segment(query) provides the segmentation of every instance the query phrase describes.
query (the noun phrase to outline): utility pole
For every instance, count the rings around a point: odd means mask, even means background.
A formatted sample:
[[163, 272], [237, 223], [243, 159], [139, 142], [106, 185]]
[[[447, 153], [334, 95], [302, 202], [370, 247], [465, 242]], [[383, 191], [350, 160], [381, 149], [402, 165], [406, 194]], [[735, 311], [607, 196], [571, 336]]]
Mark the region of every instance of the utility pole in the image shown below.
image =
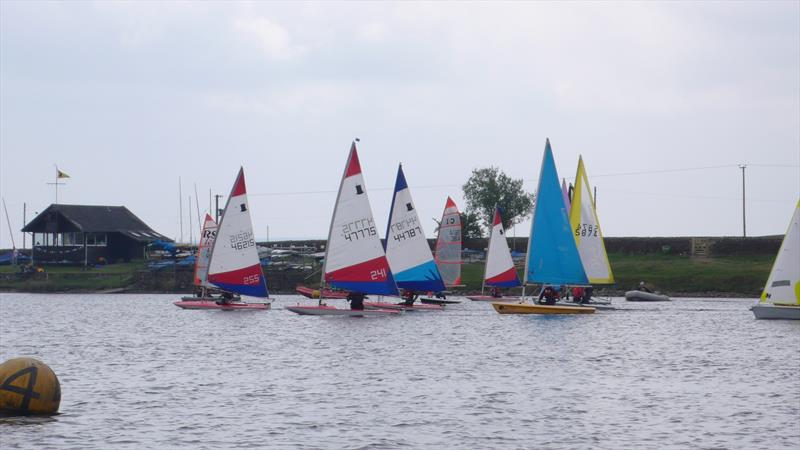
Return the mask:
[[216, 194], [215, 196], [214, 194], [215, 202], [215, 219], [218, 225], [219, 223], [219, 200], [222, 196], [223, 195]]
[[745, 197], [745, 170], [747, 166], [746, 164], [740, 164], [739, 167], [742, 171], [742, 211], [743, 233], [743, 238], [746, 238], [746, 220]]

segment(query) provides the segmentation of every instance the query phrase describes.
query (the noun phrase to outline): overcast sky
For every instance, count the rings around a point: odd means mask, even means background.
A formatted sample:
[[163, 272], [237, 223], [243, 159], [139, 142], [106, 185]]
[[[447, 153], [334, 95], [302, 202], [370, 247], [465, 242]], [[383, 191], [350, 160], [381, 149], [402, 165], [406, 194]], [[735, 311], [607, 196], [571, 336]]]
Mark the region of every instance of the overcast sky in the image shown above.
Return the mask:
[[[196, 184], [202, 212], [208, 209], [209, 192], [227, 195], [240, 165], [244, 167], [256, 234], [260, 238], [325, 238], [351, 139], [359, 136], [361, 163], [377, 223], [385, 229], [397, 165], [401, 162], [429, 238], [449, 194], [463, 210], [462, 187], [472, 169], [495, 165], [534, 191], [546, 137], [551, 140], [560, 177], [574, 178], [579, 154], [583, 155], [590, 183], [598, 188], [598, 214], [605, 236], [713, 236], [742, 234], [742, 172], [737, 165], [747, 163], [747, 235], [784, 234], [800, 192], [800, 2], [781, 2], [405, 3], [20, 2], [0, 1], [0, 187], [20, 247], [23, 203], [27, 203], [28, 219], [54, 201], [55, 165], [72, 177], [58, 190], [61, 204], [124, 205], [160, 233], [179, 238], [179, 176], [183, 183], [184, 240], [189, 240], [187, 204]], [[0, 248], [12, 246], [3, 213]], [[517, 226], [516, 236], [527, 235], [528, 222]]]

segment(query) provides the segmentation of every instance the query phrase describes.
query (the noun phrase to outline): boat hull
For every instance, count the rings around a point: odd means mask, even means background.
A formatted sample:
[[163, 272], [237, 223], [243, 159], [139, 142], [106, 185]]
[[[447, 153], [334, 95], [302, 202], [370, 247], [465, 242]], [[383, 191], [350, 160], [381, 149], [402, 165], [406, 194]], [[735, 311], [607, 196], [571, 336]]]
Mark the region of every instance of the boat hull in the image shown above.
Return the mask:
[[236, 302], [225, 304], [220, 304], [215, 301], [181, 300], [183, 301], [174, 302], [175, 305], [183, 309], [196, 310], [224, 310], [228, 311], [239, 310], [268, 310], [272, 307], [270, 303], [254, 303]]
[[541, 314], [545, 315], [562, 314], [591, 314], [595, 313], [595, 308], [591, 307], [572, 306], [552, 305], [544, 305], [524, 303], [515, 303], [493, 302], [492, 305], [497, 312], [501, 314]]
[[750, 308], [754, 314], [756, 319], [796, 320], [800, 320], [800, 306], [788, 306], [778, 305], [758, 304]]
[[494, 302], [507, 300], [508, 301], [518, 301], [522, 298], [518, 296], [511, 296], [495, 297], [488, 295], [474, 295], [472, 296], [466, 296], [469, 300], [474, 301], [485, 301]]
[[338, 308], [330, 306], [319, 305], [315, 306], [305, 306], [297, 305], [295, 306], [286, 306], [285, 309], [300, 315], [327, 316], [338, 316], [361, 317], [398, 315], [403, 311], [395, 309], [390, 310], [386, 309], [375, 309], [355, 310]]
[[366, 309], [385, 309], [409, 311], [443, 311], [444, 307], [440, 305], [426, 304], [415, 304], [410, 306], [399, 303], [377, 302], [363, 302]]
[[455, 304], [459, 304], [462, 302], [457, 300], [452, 300], [432, 298], [420, 298], [420, 300], [423, 304], [442, 305]]
[[635, 290], [631, 291], [626, 291], [625, 296], [626, 301], [651, 302], [666, 301], [670, 301], [670, 297], [662, 294], [644, 292], [642, 291]]
[[[318, 289], [314, 289], [304, 286], [296, 286], [296, 292], [308, 298], [318, 299], [320, 296], [320, 292]], [[335, 299], [343, 299], [347, 298], [348, 292], [329, 290], [331, 289], [323, 289], [322, 291], [324, 298]]]

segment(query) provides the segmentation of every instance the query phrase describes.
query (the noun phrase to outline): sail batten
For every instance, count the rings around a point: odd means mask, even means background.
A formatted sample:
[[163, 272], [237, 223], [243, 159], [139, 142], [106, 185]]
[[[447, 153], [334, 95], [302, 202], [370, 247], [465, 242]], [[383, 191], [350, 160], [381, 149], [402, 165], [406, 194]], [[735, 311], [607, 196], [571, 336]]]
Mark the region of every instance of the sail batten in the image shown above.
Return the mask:
[[798, 200], [794, 213], [777, 255], [764, 289], [758, 303], [767, 303], [777, 305], [785, 305], [800, 306], [800, 200]]
[[448, 196], [439, 226], [435, 252], [435, 261], [446, 287], [461, 285], [462, 245], [462, 233], [460, 215], [455, 202]]
[[217, 232], [217, 236], [213, 244], [209, 262], [208, 281], [223, 290], [249, 296], [260, 297], [269, 297], [266, 282], [258, 255], [246, 192], [246, 186], [243, 168], [241, 168], [227, 201]]
[[599, 221], [593, 199], [591, 190], [582, 157], [579, 157], [574, 189], [570, 212], [570, 222], [582, 264], [590, 283], [595, 284], [614, 284], [614, 278], [608, 258]]
[[329, 231], [323, 270], [323, 279], [325, 283], [337, 288], [368, 294], [385, 295], [396, 295], [398, 290], [377, 231], [367, 193], [355, 143], [353, 141], [340, 185]]
[[581, 285], [589, 283], [582, 265], [570, 224], [560, 185], [550, 144], [548, 139], [545, 147], [534, 206], [524, 274], [524, 284], [537, 283], [560, 285]]
[[399, 166], [387, 225], [386, 244], [386, 257], [394, 274], [396, 283], [399, 288], [418, 291], [429, 291], [440, 292], [445, 290], [445, 285], [435, 262], [423, 230], [409, 189], [401, 166]]

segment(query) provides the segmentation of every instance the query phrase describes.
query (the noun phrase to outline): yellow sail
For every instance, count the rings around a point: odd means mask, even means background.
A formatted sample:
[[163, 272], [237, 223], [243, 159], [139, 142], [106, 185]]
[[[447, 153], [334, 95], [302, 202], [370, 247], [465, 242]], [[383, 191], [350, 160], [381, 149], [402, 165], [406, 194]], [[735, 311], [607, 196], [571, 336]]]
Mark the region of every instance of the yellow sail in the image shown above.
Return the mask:
[[604, 244], [602, 233], [591, 192], [592, 193], [581, 156], [579, 160], [570, 212], [570, 222], [583, 266], [590, 283], [595, 284], [611, 284], [615, 282]]

